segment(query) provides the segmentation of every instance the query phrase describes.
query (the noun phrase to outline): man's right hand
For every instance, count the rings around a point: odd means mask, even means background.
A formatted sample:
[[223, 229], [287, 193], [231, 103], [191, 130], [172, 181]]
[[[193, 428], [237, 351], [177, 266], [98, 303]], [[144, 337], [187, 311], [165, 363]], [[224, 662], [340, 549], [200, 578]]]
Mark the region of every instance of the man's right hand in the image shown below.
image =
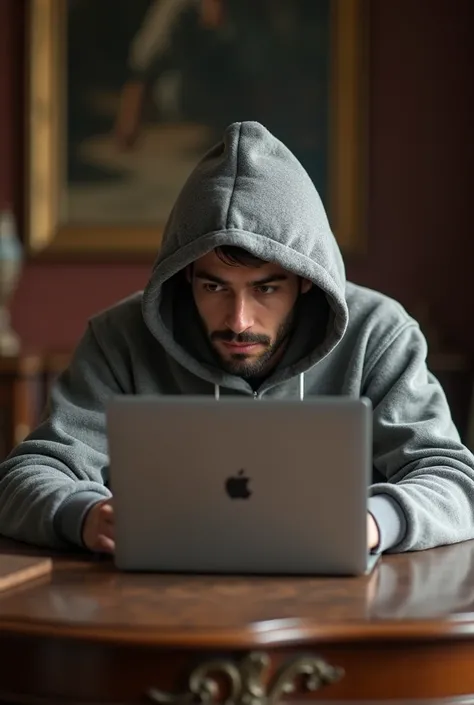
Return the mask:
[[93, 505], [87, 514], [83, 525], [82, 538], [85, 545], [88, 549], [94, 552], [110, 553], [113, 554], [115, 549], [114, 534], [114, 524], [112, 500], [106, 499]]

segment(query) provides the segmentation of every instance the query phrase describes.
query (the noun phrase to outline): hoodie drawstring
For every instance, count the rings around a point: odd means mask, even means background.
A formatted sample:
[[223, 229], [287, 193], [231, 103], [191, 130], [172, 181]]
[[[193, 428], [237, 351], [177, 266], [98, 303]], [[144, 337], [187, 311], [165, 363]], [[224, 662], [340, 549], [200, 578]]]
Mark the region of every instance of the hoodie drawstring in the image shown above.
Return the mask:
[[305, 396], [304, 377], [304, 373], [301, 373], [299, 377], [299, 395], [300, 401], [303, 401]]
[[[299, 374], [299, 397], [300, 401], [303, 401], [305, 396], [304, 377], [304, 373]], [[214, 395], [217, 402], [220, 398], [220, 388], [218, 384], [214, 384]]]

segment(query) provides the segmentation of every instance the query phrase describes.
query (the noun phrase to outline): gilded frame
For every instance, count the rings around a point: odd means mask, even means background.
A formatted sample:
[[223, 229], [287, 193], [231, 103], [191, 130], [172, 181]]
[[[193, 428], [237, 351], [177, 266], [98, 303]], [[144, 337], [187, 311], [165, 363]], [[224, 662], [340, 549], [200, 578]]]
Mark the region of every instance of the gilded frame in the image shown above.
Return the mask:
[[[66, 0], [30, 0], [29, 27], [29, 51], [27, 71], [28, 115], [27, 127], [26, 248], [30, 256], [46, 255], [55, 257], [124, 259], [135, 256], [146, 258], [155, 254], [159, 244], [161, 223], [156, 226], [79, 226], [60, 222], [60, 187], [64, 179], [65, 165], [61, 159], [65, 127], [64, 76], [60, 69], [65, 48], [64, 32]], [[367, 68], [367, 0], [331, 0], [331, 76], [329, 162], [329, 214], [332, 227], [344, 254], [360, 254], [365, 251], [367, 242], [366, 208], [367, 204]]]

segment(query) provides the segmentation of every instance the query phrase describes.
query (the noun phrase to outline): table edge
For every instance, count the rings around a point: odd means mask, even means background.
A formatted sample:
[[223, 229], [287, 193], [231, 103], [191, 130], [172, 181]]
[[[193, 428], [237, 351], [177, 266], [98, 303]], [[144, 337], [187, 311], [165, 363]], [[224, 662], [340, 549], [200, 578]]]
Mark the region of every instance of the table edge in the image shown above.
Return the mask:
[[474, 639], [474, 617], [470, 615], [471, 619], [390, 621], [310, 624], [305, 623], [276, 626], [263, 622], [235, 628], [132, 628], [122, 625], [104, 627], [91, 624], [63, 624], [55, 622], [14, 619], [0, 619], [0, 640], [6, 636], [55, 639], [71, 639], [96, 643], [113, 643], [117, 645], [144, 645], [170, 648], [251, 648], [263, 646], [303, 646], [313, 644], [348, 644], [356, 642], [360, 645], [376, 642], [419, 642], [425, 641], [436, 642]]

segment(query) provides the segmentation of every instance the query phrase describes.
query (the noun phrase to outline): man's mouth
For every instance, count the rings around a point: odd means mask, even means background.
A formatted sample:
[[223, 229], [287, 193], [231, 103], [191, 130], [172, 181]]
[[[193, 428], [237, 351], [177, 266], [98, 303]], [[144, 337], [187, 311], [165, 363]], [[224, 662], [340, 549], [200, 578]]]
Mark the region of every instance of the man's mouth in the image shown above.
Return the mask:
[[221, 341], [221, 344], [225, 346], [225, 348], [232, 352], [237, 353], [247, 353], [254, 352], [256, 348], [258, 348], [262, 343], [243, 343], [229, 342]]

